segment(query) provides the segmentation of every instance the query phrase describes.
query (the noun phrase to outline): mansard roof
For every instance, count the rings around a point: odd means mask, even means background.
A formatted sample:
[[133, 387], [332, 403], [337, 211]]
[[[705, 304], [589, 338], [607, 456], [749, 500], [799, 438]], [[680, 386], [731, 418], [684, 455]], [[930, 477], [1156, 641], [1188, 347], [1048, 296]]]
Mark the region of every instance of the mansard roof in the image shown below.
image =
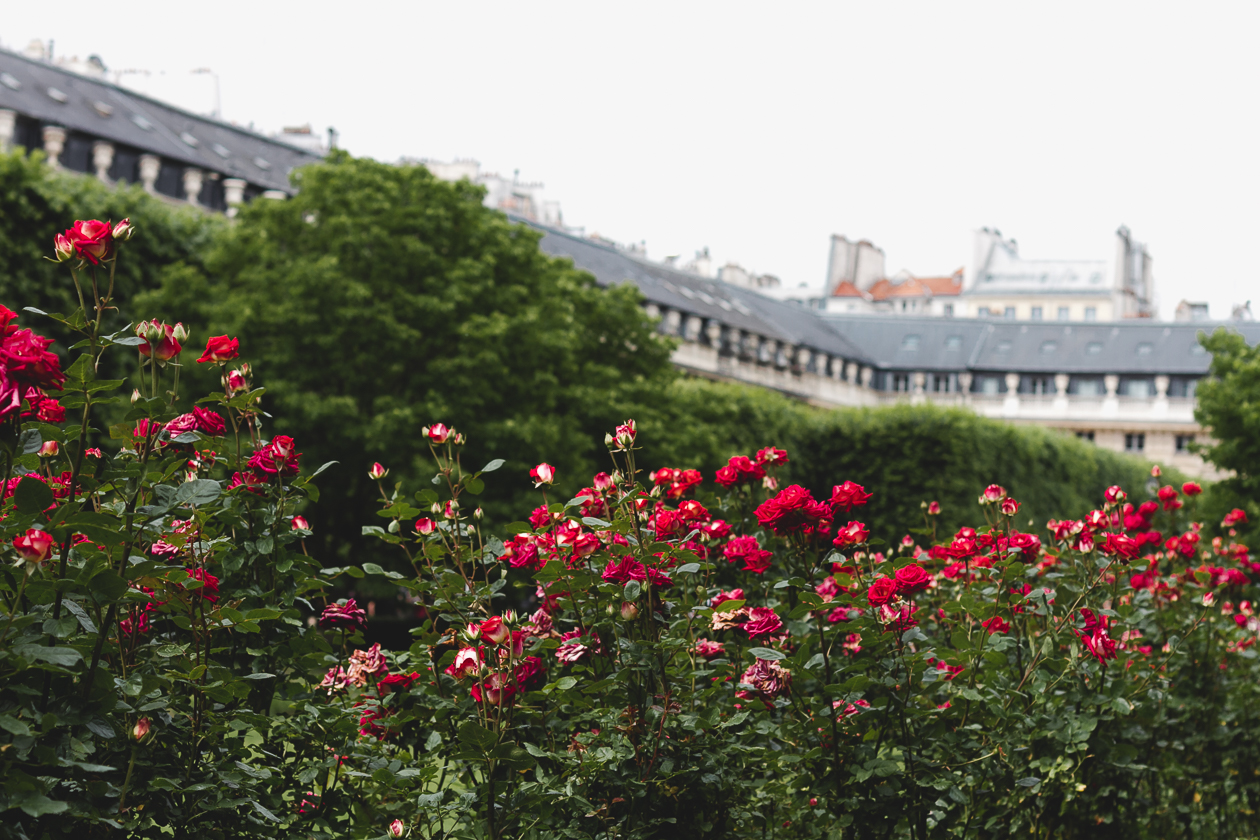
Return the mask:
[[602, 287], [630, 281], [634, 283], [649, 302], [661, 307], [680, 311], [758, 335], [850, 360], [863, 361], [866, 356], [845, 337], [833, 330], [813, 311], [792, 303], [774, 300], [752, 290], [660, 265], [621, 251], [612, 246], [512, 216], [513, 220], [527, 224], [543, 233], [540, 249], [553, 256], [570, 258], [576, 267], [591, 273]]
[[91, 78], [5, 50], [0, 50], [0, 108], [11, 109], [23, 116], [158, 155], [171, 160], [247, 181], [262, 188], [294, 192], [287, 177], [294, 168], [320, 159], [309, 152], [214, 119], [196, 115], [103, 80]]
[[1260, 342], [1260, 323], [1166, 323], [1137, 320], [1111, 323], [1013, 322], [982, 319], [894, 316], [849, 316], [830, 314], [823, 316], [829, 326], [861, 348], [875, 366], [883, 369], [937, 371], [983, 370], [999, 372], [1040, 373], [1203, 376], [1211, 359], [1198, 342], [1200, 333], [1223, 327], [1241, 332], [1250, 344]]

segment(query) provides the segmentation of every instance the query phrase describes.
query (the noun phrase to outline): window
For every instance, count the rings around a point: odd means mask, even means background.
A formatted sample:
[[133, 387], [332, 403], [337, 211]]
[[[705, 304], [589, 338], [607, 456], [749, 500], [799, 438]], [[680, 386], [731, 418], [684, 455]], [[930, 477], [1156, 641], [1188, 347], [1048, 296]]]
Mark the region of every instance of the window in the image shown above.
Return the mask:
[[1070, 311], [1069, 307], [1063, 306], [1058, 307], [1058, 320], [1065, 321], [1070, 320]]
[[902, 349], [907, 350], [916, 350], [919, 346], [920, 340], [920, 336], [916, 334], [903, 336]]
[[991, 311], [989, 307], [979, 307], [977, 311], [977, 317], [988, 317], [991, 315]]
[[1131, 398], [1144, 399], [1150, 398], [1152, 390], [1152, 384], [1149, 380], [1141, 379], [1136, 380], [1129, 380], [1126, 384], [1125, 394]]
[[1189, 444], [1193, 443], [1195, 439], [1195, 435], [1183, 435], [1175, 435], [1175, 451], [1180, 454], [1189, 453]]
[[1153, 351], [1153, 345], [1148, 342], [1138, 343], [1136, 349], [1137, 356], [1149, 356]]
[[892, 382], [893, 386], [892, 390], [898, 392], [908, 392], [910, 389], [910, 378], [909, 374], [902, 373], [900, 374], [894, 374]]
[[1031, 307], [1030, 314], [1030, 320], [1042, 320], [1043, 316], [1043, 308], [1039, 306], [1034, 306], [1036, 307]]
[[1095, 438], [1095, 432], [1091, 430], [1092, 431], [1076, 431], [1075, 436], [1079, 439], [1087, 440], [1090, 442], [1094, 442]]
[[1101, 355], [1103, 348], [1103, 344], [1100, 342], [1089, 342], [1086, 347], [1086, 353], [1089, 355]]
[[1086, 307], [1084, 314], [1084, 321], [1093, 321], [1097, 320], [1097, 311], [1096, 307]]
[[1140, 452], [1144, 451], [1145, 441], [1145, 437], [1144, 433], [1125, 433], [1125, 451], [1130, 452]]
[[982, 394], [989, 395], [997, 395], [1000, 391], [1000, 383], [999, 378], [992, 376], [982, 377], [979, 382], [980, 387], [979, 389]]
[[941, 374], [932, 374], [931, 379], [932, 390], [935, 392], [948, 392], [957, 390], [956, 386], [953, 382], [953, 378], [951, 374]]
[[1035, 376], [1028, 379], [1028, 392], [1034, 395], [1046, 395], [1054, 392], [1051, 381], [1049, 377]]
[[943, 315], [946, 317], [952, 317], [954, 313], [952, 303], [948, 303], [943, 305]]
[[1096, 397], [1100, 395], [1101, 391], [1100, 384], [1097, 379], [1080, 379], [1075, 384], [1075, 392], [1078, 396], [1085, 397]]
[[1041, 354], [1046, 355], [1053, 354], [1057, 349], [1057, 343], [1054, 341], [1044, 341], [1040, 347]]
[[1016, 318], [1016, 311], [1015, 307], [1011, 306], [1005, 307], [1003, 317], [1012, 320]]
[[951, 350], [956, 350], [961, 348], [962, 344], [962, 336], [952, 335], [946, 337], [945, 344], [945, 348]]

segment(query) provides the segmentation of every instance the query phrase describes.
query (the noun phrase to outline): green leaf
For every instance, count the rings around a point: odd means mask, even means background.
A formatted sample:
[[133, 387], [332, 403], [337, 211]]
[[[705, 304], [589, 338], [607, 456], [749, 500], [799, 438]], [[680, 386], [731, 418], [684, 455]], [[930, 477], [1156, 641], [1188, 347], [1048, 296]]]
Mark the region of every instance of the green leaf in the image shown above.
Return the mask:
[[258, 680], [273, 679], [277, 675], [263, 672], [256, 672], [243, 676], [242, 679], [250, 680]]
[[33, 794], [24, 799], [19, 807], [30, 816], [37, 817], [45, 815], [62, 813], [68, 809], [68, 803], [61, 801], [55, 801], [41, 794]]
[[1016, 784], [1026, 787], [1031, 787], [1036, 785], [1041, 781], [1039, 778], [1030, 776], [1017, 780]]
[[687, 563], [677, 568], [676, 573], [685, 573], [689, 574], [698, 572], [700, 569], [700, 564], [696, 563]]
[[568, 690], [576, 686], [578, 681], [575, 677], [567, 676], [558, 680], [555, 684], [556, 688], [560, 690]]
[[204, 505], [217, 499], [221, 494], [221, 486], [218, 481], [207, 479], [197, 479], [181, 484], [174, 496], [175, 504], [181, 504]]
[[267, 819], [277, 823], [282, 822], [276, 815], [256, 801], [252, 800], [250, 802], [257, 811]]
[[763, 647], [754, 647], [746, 651], [760, 659], [772, 661], [777, 661], [786, 658], [786, 654], [776, 650]]
[[117, 600], [129, 589], [127, 581], [111, 570], [107, 569], [99, 573], [92, 578], [89, 585], [93, 593], [97, 595], [99, 600], [107, 602]]
[[484, 490], [484, 483], [481, 479], [471, 476], [464, 476], [463, 483], [468, 493], [475, 496], [481, 494]]
[[392, 579], [400, 579], [405, 576], [399, 573], [385, 570], [379, 565], [375, 563], [367, 562], [362, 565], [363, 571], [367, 574], [382, 575]]
[[504, 465], [505, 461], [502, 459], [493, 459], [484, 466], [480, 471], [482, 473], [486, 473], [496, 471]]
[[739, 712], [728, 720], [720, 724], [720, 728], [727, 728], [738, 725], [746, 720], [750, 713], [745, 710]]
[[28, 724], [7, 714], [0, 714], [0, 728], [16, 736], [27, 736], [32, 733]]
[[496, 742], [496, 736], [489, 730], [474, 721], [465, 721], [458, 729], [460, 741], [466, 746], [481, 753], [490, 749]]
[[625, 586], [623, 592], [624, 600], [632, 602], [638, 599], [641, 593], [641, 587], [638, 581], [630, 580]]
[[19, 440], [19, 451], [23, 454], [33, 454], [39, 451], [42, 445], [43, 441], [42, 437], [38, 429], [27, 429], [21, 433]]
[[42, 645], [26, 645], [19, 649], [23, 656], [46, 662], [50, 664], [68, 667], [82, 661], [82, 656], [80, 652], [73, 648], [61, 646], [49, 647]]
[[14, 492], [15, 503], [19, 511], [23, 513], [37, 513], [43, 511], [55, 503], [52, 490], [43, 482], [29, 476], [23, 478], [18, 484]]
[[425, 750], [431, 752], [441, 746], [442, 742], [442, 737], [440, 732], [435, 729], [429, 735], [425, 742]]

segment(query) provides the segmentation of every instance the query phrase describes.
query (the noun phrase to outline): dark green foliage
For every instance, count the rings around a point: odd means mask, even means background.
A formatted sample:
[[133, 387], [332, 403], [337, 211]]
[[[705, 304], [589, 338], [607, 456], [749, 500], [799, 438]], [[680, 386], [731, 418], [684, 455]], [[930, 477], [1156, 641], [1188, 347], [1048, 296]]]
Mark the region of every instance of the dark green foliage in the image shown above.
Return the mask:
[[440, 181], [421, 166], [399, 167], [340, 155], [296, 175], [301, 192], [289, 202], [254, 202], [210, 253], [208, 273], [171, 273], [162, 288], [142, 298], [142, 309], [197, 325], [197, 335], [226, 333], [240, 338], [243, 352], [268, 383], [265, 407], [277, 416], [275, 431], [292, 434], [308, 457], [336, 461], [334, 486], [311, 513], [325, 523], [317, 537], [344, 554], [371, 511], [366, 470], [374, 460], [415, 477], [429, 453], [421, 428], [440, 421], [468, 435], [467, 466], [476, 468], [499, 453], [511, 453], [503, 481], [488, 481], [488, 502], [516, 498], [530, 486], [521, 478], [534, 463], [550, 458], [570, 483], [603, 467], [602, 431], [657, 395], [673, 379], [667, 344], [656, 337], [632, 287], [600, 291], [589, 276], [538, 251], [536, 233], [482, 206], [480, 188]]
[[1195, 417], [1211, 434], [1212, 441], [1193, 445], [1202, 457], [1230, 476], [1211, 487], [1204, 497], [1204, 516], [1211, 522], [1217, 522], [1234, 507], [1247, 511], [1251, 525], [1239, 529], [1249, 542], [1255, 540], [1257, 523], [1260, 519], [1260, 507], [1255, 502], [1260, 485], [1260, 349], [1250, 346], [1241, 335], [1220, 327], [1212, 335], [1201, 337], [1202, 345], [1213, 355], [1209, 375], [1201, 381], [1196, 392], [1197, 403]]

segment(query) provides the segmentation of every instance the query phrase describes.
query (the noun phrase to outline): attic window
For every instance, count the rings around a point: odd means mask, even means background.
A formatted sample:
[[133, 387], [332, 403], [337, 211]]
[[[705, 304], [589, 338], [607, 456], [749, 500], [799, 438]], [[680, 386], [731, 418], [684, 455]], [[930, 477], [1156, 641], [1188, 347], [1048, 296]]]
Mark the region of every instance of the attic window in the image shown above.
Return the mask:
[[995, 348], [995, 352], [999, 354], [1006, 354], [1011, 350], [1012, 342], [1008, 340], [1004, 340], [999, 342], [998, 342]]
[[952, 335], [946, 337], [945, 344], [945, 349], [960, 349], [962, 344], [962, 336]]
[[47, 91], [49, 97], [55, 101], [63, 104], [68, 102], [69, 98], [68, 94], [54, 87], [49, 87]]
[[190, 146], [195, 147], [199, 145], [199, 140], [189, 132], [185, 131], [180, 134], [180, 139], [186, 144]]
[[97, 113], [102, 117], [108, 117], [112, 115], [113, 111], [113, 107], [103, 101], [97, 100], [93, 102], [93, 106]]
[[1041, 354], [1046, 355], [1053, 354], [1057, 349], [1057, 342], [1053, 341], [1044, 341], [1040, 347]]
[[270, 168], [271, 164], [266, 160], [261, 157], [255, 157], [253, 160], [254, 165], [260, 169], [266, 170]]
[[919, 347], [920, 339], [919, 335], [912, 334], [910, 335], [904, 335], [902, 343], [902, 349], [909, 350], [914, 350]]
[[132, 114], [131, 117], [132, 121], [140, 128], [145, 131], [151, 131], [154, 125], [145, 117], [139, 114]]
[[214, 143], [211, 147], [213, 151], [221, 157], [226, 158], [230, 157], [231, 153], [229, 149], [218, 143]]
[[1149, 356], [1153, 351], [1153, 344], [1146, 342], [1137, 344], [1136, 350], [1137, 356]]
[[19, 80], [7, 72], [0, 73], [0, 83], [13, 90], [20, 90], [21, 84]]
[[1089, 355], [1101, 355], [1103, 348], [1103, 344], [1100, 342], [1089, 342], [1086, 347], [1086, 353]]

